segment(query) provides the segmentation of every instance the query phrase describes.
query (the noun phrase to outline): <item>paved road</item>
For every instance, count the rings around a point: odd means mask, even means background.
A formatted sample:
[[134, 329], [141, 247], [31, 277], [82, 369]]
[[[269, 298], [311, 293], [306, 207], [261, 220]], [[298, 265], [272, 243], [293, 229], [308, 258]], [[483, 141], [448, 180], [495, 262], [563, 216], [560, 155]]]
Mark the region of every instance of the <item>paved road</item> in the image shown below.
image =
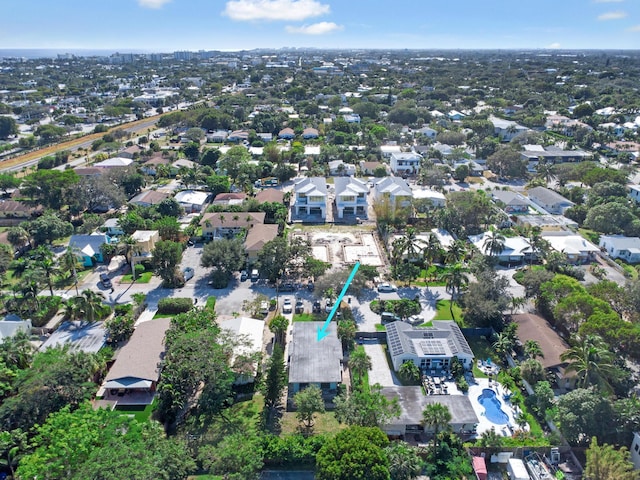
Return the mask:
[[[134, 126], [129, 127], [123, 126], [122, 130], [132, 133], [143, 131], [154, 126], [160, 117], [158, 116], [145, 120]], [[26, 167], [30, 167], [36, 165], [43, 155], [10, 167], [0, 168], [0, 172], [5, 171], [19, 171]], [[57, 151], [67, 150], [73, 152], [77, 151], [79, 149], [85, 149], [90, 148], [95, 139], [90, 140], [86, 140], [72, 146], [65, 146], [65, 144], [60, 144]], [[52, 151], [46, 155], [53, 155]]]

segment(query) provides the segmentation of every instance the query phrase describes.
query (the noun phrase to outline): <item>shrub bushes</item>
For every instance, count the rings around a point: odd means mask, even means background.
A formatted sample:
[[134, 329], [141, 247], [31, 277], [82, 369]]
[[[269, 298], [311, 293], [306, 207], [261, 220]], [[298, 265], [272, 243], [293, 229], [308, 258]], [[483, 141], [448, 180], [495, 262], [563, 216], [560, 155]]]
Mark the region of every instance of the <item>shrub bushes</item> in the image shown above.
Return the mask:
[[193, 300], [190, 298], [162, 298], [158, 303], [158, 313], [163, 314], [176, 314], [185, 313], [189, 311], [193, 308]]
[[469, 390], [469, 386], [468, 383], [464, 377], [464, 376], [457, 378], [455, 382], [457, 387], [461, 392], [465, 393]]
[[61, 303], [61, 297], [57, 296], [48, 296], [44, 297], [37, 297], [40, 303], [39, 308], [32, 316], [32, 323], [33, 327], [43, 327], [57, 312]]

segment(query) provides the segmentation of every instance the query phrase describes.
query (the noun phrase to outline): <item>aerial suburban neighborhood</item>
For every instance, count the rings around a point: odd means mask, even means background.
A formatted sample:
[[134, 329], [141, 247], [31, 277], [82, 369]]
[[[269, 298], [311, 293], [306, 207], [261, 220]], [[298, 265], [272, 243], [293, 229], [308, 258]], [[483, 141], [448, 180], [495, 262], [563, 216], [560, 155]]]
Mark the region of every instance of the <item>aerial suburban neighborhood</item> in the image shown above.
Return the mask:
[[640, 55], [636, 52], [471, 51], [259, 49], [244, 50], [0, 58], [0, 259], [2, 308], [0, 322], [0, 478], [335, 479], [636, 479], [640, 470], [640, 169]]

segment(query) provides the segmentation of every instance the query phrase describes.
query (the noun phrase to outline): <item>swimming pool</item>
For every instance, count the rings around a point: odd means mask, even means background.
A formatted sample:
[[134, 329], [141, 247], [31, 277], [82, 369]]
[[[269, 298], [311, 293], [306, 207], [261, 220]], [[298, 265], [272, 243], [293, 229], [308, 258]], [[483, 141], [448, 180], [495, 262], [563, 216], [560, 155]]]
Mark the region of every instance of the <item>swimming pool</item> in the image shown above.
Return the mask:
[[492, 389], [483, 389], [482, 394], [478, 397], [478, 401], [485, 409], [485, 415], [488, 420], [497, 425], [505, 425], [509, 423], [509, 417], [501, 408], [501, 404], [495, 393]]

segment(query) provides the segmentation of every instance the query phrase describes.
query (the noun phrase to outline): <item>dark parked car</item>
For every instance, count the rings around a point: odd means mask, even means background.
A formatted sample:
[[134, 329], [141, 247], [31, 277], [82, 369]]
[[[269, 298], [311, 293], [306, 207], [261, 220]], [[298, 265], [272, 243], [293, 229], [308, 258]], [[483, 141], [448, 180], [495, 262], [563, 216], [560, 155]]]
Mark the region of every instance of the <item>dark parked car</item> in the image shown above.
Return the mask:
[[314, 283], [313, 282], [309, 282], [307, 285], [308, 292], [309, 291], [314, 291], [315, 287]]
[[304, 313], [304, 305], [302, 301], [303, 300], [298, 299], [295, 304], [295, 313], [298, 314]]
[[382, 312], [381, 315], [381, 323], [388, 323], [396, 321], [400, 321], [401, 319], [400, 317], [390, 312]]
[[312, 307], [312, 311], [315, 313], [320, 313], [322, 309], [321, 302], [320, 300], [315, 300]]
[[112, 288], [112, 283], [107, 273], [101, 273], [100, 276], [100, 281], [101, 285], [105, 288]]
[[280, 291], [283, 292], [291, 292], [295, 291], [295, 286], [292, 284], [294, 283], [285, 283], [280, 286]]
[[242, 270], [240, 276], [240, 281], [243, 282], [247, 280], [248, 278], [248, 274], [246, 270]]

